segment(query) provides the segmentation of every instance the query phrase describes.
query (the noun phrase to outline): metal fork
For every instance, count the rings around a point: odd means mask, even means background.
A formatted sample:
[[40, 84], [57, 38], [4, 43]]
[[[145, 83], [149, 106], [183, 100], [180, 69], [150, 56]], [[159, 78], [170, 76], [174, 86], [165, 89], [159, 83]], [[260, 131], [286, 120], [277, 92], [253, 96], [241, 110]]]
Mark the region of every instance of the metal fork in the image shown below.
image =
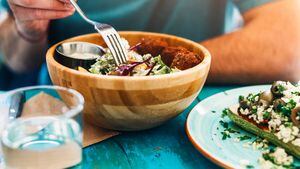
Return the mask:
[[92, 20], [88, 18], [78, 5], [74, 0], [70, 0], [71, 3], [82, 18], [90, 24], [93, 25], [96, 30], [100, 33], [111, 52], [113, 57], [113, 58], [118, 66], [121, 64], [126, 63], [127, 59], [127, 52], [122, 43], [121, 40], [120, 36], [115, 29], [111, 26], [107, 24], [100, 23]]

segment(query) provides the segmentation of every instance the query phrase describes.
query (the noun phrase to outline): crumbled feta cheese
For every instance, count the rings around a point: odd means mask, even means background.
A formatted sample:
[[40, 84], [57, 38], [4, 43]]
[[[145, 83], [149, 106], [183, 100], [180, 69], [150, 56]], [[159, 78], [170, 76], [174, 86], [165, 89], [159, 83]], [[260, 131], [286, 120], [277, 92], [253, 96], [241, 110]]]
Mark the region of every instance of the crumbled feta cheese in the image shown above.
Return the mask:
[[286, 90], [284, 92], [283, 90], [283, 95], [284, 95], [282, 99], [286, 102], [289, 99], [293, 99], [295, 102], [299, 102], [300, 96], [296, 96], [298, 95], [294, 94], [300, 91], [300, 86], [295, 86], [288, 82], [287, 86], [286, 84], [285, 86]]
[[293, 162], [293, 158], [292, 156], [288, 156], [288, 154], [286, 153], [284, 149], [280, 148], [276, 148], [275, 152], [273, 154], [275, 163], [279, 165], [291, 165]]
[[282, 166], [279, 166], [275, 164], [270, 161], [266, 160], [261, 157], [260, 159], [259, 157], [259, 161], [260, 167], [262, 169], [286, 169]]
[[293, 126], [292, 129], [293, 130], [292, 133], [295, 137], [296, 136], [299, 134], [299, 128], [295, 126]]
[[249, 108], [248, 110], [247, 107], [244, 111], [244, 109], [240, 109], [240, 113], [243, 115], [247, 115], [250, 114]]
[[264, 149], [268, 147], [268, 141], [265, 139], [261, 141], [259, 140], [257, 140], [252, 143], [252, 146], [253, 150]]
[[128, 61], [133, 62], [141, 62], [145, 59], [142, 58], [144, 57], [142, 56], [136, 52], [134, 51], [129, 51], [127, 55]]
[[264, 121], [264, 115], [263, 117], [264, 113], [264, 108], [262, 107], [258, 107], [257, 112], [257, 119], [255, 121], [258, 123], [260, 123]]
[[300, 138], [295, 139], [293, 142], [292, 140], [292, 144], [293, 144], [300, 147]]
[[270, 161], [266, 160], [261, 157], [260, 159], [259, 157], [258, 163], [259, 161], [260, 169], [286, 169], [285, 167], [281, 166], [279, 166], [275, 164]]
[[282, 120], [281, 116], [273, 111], [272, 112], [271, 119], [268, 123], [268, 126], [269, 130], [274, 131], [281, 125], [282, 121]]
[[240, 113], [244, 115], [248, 115], [250, 114], [252, 115], [248, 116], [249, 118], [254, 120], [255, 122], [259, 124], [260, 123], [264, 121], [264, 115], [263, 117], [265, 109], [263, 106], [253, 106], [252, 109], [256, 109], [256, 113], [251, 114], [249, 110], [247, 109], [243, 110], [242, 108], [240, 111]]
[[286, 103], [288, 103], [290, 101], [290, 97], [282, 97], [281, 100], [282, 100]]
[[295, 86], [289, 82], [282, 82], [286, 84], [284, 84], [285, 89], [289, 90], [295, 88]]
[[270, 106], [266, 111], [270, 113], [273, 111], [273, 106]]
[[273, 131], [277, 129], [277, 125], [278, 127], [281, 123], [281, 120], [279, 119], [272, 119], [268, 122], [268, 126], [269, 130]]
[[297, 136], [299, 132], [299, 129], [296, 127], [291, 127], [293, 128], [287, 127], [283, 126], [285, 125], [280, 125], [279, 128], [279, 132], [275, 133], [275, 134], [278, 138], [279, 139], [283, 141], [285, 143], [289, 143], [287, 142], [291, 141], [295, 139], [295, 136]]
[[274, 169], [274, 164], [272, 162], [265, 160], [261, 157], [260, 159], [259, 157], [259, 161], [260, 167], [262, 169]]
[[257, 117], [257, 115], [255, 114], [250, 114], [252, 115], [248, 116], [250, 120], [251, 119], [255, 120]]
[[[275, 151], [272, 153], [271, 153], [268, 151], [264, 153], [263, 158], [262, 156], [259, 160], [259, 163], [262, 169], [282, 169], [287, 167], [285, 166], [290, 166], [293, 162], [294, 161], [292, 156], [290, 156], [286, 153], [284, 149], [277, 147]], [[265, 155], [269, 157], [269, 158], [265, 158], [264, 154]], [[272, 161], [270, 161], [270, 156], [272, 159]]]

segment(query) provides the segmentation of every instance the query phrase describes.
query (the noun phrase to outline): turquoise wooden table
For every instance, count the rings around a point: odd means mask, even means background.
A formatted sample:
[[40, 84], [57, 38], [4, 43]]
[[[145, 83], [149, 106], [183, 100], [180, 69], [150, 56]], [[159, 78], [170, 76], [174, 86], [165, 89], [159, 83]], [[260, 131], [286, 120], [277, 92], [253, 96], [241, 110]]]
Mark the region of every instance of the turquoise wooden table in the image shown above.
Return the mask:
[[155, 169], [159, 168], [166, 169], [185, 169], [202, 168], [213, 169], [218, 167], [207, 159], [193, 147], [189, 141], [185, 132], [185, 123], [188, 114], [195, 105], [202, 100], [216, 93], [226, 90], [234, 88], [234, 86], [220, 87], [215, 87], [209, 86], [204, 88], [200, 94], [190, 107], [184, 111], [181, 115], [161, 126], [153, 129], [139, 132], [131, 132], [123, 133], [120, 135], [91, 146], [84, 149], [83, 160], [82, 164], [75, 168], [94, 169], [99, 168], [104, 169], [109, 168], [132, 169]]
[[195, 105], [202, 100], [216, 93], [237, 87], [238, 86], [217, 86], [219, 87], [206, 86], [194, 102], [180, 115], [172, 120], [161, 126], [153, 129], [139, 132], [126, 132], [102, 142], [85, 148], [83, 152], [83, 161], [79, 166], [73, 167], [76, 169], [111, 169], [109, 168], [118, 169], [158, 169], [156, 168], [165, 169], [189, 169], [198, 168], [209, 169], [220, 168], [211, 162], [195, 149], [189, 141], [185, 132], [185, 123], [188, 114]]

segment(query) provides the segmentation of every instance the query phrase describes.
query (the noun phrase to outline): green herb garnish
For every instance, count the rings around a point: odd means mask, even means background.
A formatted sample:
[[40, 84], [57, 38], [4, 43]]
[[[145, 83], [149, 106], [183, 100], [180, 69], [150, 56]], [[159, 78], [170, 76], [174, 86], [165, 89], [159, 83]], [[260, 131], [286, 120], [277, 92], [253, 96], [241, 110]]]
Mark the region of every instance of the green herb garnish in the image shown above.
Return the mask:
[[282, 92], [286, 90], [284, 86], [283, 85], [279, 85], [278, 84], [277, 89], [280, 93], [284, 93]]
[[271, 117], [271, 113], [267, 111], [266, 110], [263, 114], [263, 119], [265, 120], [269, 120]]
[[222, 113], [221, 117], [223, 118], [227, 116], [228, 112], [229, 112], [231, 111], [227, 108], [223, 110]]
[[229, 128], [229, 123], [225, 122], [221, 120], [221, 121], [218, 122], [223, 126], [224, 129], [225, 127], [224, 131], [221, 132], [222, 136], [222, 140], [224, 140], [228, 138], [231, 138], [230, 134], [236, 133], [240, 133], [240, 132], [230, 127]]
[[286, 105], [281, 107], [280, 109], [282, 113], [284, 116], [288, 116], [288, 118], [291, 114], [292, 109], [294, 109], [297, 103], [292, 99], [286, 104]]
[[252, 138], [253, 137], [251, 137], [247, 135], [243, 135], [245, 136], [240, 136], [237, 138], [241, 141], [248, 140]]
[[223, 127], [227, 129], [229, 125], [228, 124], [228, 123], [221, 120], [221, 121], [218, 122], [223, 126]]
[[222, 136], [222, 140], [226, 140], [227, 138], [231, 138], [231, 137], [228, 131], [224, 130], [225, 131], [221, 132]]
[[252, 165], [246, 165], [246, 168], [249, 169], [253, 169], [255, 167]]

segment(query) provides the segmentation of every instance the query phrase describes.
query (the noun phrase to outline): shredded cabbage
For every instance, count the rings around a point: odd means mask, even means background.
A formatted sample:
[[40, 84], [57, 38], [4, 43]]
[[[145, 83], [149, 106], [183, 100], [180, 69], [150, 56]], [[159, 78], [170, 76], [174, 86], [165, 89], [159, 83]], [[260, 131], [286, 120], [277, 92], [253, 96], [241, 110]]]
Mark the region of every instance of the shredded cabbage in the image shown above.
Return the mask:
[[[89, 70], [90, 72], [94, 74], [109, 75], [118, 75], [125, 76], [129, 75], [134, 76], [160, 75], [172, 73], [180, 71], [179, 69], [175, 68], [171, 68], [165, 64], [162, 60], [161, 56], [151, 56], [151, 54], [141, 55], [137, 53], [137, 52], [133, 50], [129, 51], [127, 56], [128, 62], [127, 64], [120, 65], [119, 67], [115, 64], [114, 60], [110, 51], [108, 49], [106, 54], [98, 58], [95, 64], [93, 64]], [[126, 49], [130, 49], [128, 42], [124, 38], [122, 42], [126, 47]]]

